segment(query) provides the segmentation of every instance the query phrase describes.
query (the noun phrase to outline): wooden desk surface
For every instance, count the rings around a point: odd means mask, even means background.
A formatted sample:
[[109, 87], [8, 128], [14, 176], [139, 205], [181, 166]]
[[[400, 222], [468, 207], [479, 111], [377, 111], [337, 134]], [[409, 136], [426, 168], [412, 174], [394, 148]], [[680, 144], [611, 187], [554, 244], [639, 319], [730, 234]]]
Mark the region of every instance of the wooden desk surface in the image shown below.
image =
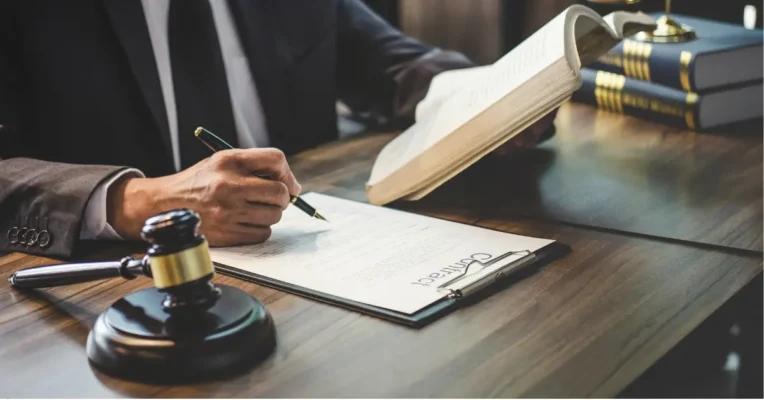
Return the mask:
[[[0, 386], [5, 397], [97, 397], [148, 396], [171, 397], [492, 397], [535, 396], [552, 397], [613, 396], [631, 382], [762, 270], [762, 253], [717, 249], [540, 221], [506, 217], [482, 218], [483, 210], [427, 201], [401, 206], [422, 213], [516, 233], [557, 239], [571, 246], [573, 252], [523, 280], [493, 293], [419, 330], [412, 329], [223, 276], [216, 277], [216, 282], [241, 287], [264, 302], [276, 321], [279, 342], [276, 352], [255, 370], [230, 379], [185, 386], [153, 386], [122, 381], [91, 370], [83, 348], [89, 329], [98, 313], [125, 294], [151, 285], [145, 278], [131, 281], [112, 280], [27, 293], [9, 289], [8, 284], [0, 284]], [[363, 186], [376, 151], [393, 135], [370, 135], [329, 145], [296, 157], [290, 162], [305, 189], [363, 201]], [[0, 282], [18, 269], [51, 261], [14, 253], [0, 259]], [[126, 250], [112, 249], [94, 257], [121, 257]]]
[[527, 216], [548, 220], [756, 251], [763, 251], [762, 220], [763, 147], [761, 122], [716, 133], [700, 133], [678, 130], [626, 116], [596, 111], [593, 107], [571, 103], [562, 107], [556, 120], [557, 134], [555, 138], [511, 161], [489, 159], [464, 173], [434, 193], [431, 200], [451, 204], [457, 201], [467, 208], [481, 210], [481, 219], [508, 216]]

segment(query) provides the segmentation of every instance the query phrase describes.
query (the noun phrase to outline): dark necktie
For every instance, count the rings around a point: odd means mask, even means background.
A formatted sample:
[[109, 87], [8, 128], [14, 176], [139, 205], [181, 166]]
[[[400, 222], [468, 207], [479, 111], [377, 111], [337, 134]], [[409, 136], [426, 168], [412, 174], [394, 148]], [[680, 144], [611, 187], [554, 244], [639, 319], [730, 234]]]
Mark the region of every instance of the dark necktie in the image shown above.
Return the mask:
[[180, 152], [181, 168], [185, 169], [210, 155], [210, 151], [193, 135], [198, 126], [204, 127], [222, 138], [233, 146], [237, 146], [235, 122], [230, 100], [225, 68], [211, 8], [208, 0], [171, 0], [168, 19], [168, 32], [172, 74], [178, 122], [178, 140]]

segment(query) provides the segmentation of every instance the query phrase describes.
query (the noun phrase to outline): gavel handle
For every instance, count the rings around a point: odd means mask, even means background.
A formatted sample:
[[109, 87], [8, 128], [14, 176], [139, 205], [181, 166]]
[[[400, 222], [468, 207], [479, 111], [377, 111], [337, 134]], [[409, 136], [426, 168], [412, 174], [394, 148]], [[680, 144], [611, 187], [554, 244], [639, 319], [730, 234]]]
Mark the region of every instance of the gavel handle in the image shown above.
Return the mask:
[[17, 271], [9, 278], [10, 285], [19, 288], [39, 288], [61, 286], [111, 278], [121, 277], [127, 279], [132, 279], [139, 275], [151, 276], [147, 258], [137, 259], [126, 257], [119, 261], [84, 263], [63, 264], [33, 267]]

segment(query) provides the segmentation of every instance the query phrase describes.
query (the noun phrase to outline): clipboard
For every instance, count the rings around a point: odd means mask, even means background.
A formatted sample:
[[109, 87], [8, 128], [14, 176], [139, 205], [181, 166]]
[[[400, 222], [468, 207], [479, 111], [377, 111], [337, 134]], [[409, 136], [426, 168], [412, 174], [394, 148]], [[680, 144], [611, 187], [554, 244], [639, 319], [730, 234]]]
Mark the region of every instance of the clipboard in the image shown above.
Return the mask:
[[[505, 288], [517, 279], [535, 271], [552, 261], [561, 257], [570, 252], [570, 247], [560, 242], [554, 242], [534, 252], [526, 250], [505, 253], [483, 263], [475, 260], [466, 267], [463, 273], [438, 286], [437, 290], [443, 294], [443, 298], [412, 314], [404, 313], [347, 299], [227, 266], [214, 261], [216, 272], [229, 276], [290, 293], [317, 301], [415, 328], [420, 328], [465, 305], [478, 301], [488, 295]], [[513, 255], [523, 256], [501, 266], [502, 261]], [[465, 282], [470, 277], [474, 278], [472, 282]], [[491, 270], [497, 263], [499, 267]]]

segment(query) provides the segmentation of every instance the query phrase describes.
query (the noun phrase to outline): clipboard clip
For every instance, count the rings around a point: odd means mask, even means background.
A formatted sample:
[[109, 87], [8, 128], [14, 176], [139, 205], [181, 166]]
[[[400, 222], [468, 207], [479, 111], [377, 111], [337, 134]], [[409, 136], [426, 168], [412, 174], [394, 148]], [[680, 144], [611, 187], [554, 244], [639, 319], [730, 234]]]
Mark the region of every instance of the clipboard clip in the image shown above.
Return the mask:
[[[528, 250], [522, 250], [520, 251], [512, 251], [505, 253], [485, 262], [473, 260], [466, 266], [461, 274], [442, 284], [437, 287], [438, 292], [447, 293], [448, 298], [457, 299], [466, 297], [486, 287], [518, 270], [523, 268], [533, 263], [536, 257], [532, 251]], [[519, 258], [514, 260], [499, 268], [467, 284], [461, 286], [455, 285], [459, 282], [476, 275], [490, 268], [503, 260], [516, 255], [524, 255]]]

